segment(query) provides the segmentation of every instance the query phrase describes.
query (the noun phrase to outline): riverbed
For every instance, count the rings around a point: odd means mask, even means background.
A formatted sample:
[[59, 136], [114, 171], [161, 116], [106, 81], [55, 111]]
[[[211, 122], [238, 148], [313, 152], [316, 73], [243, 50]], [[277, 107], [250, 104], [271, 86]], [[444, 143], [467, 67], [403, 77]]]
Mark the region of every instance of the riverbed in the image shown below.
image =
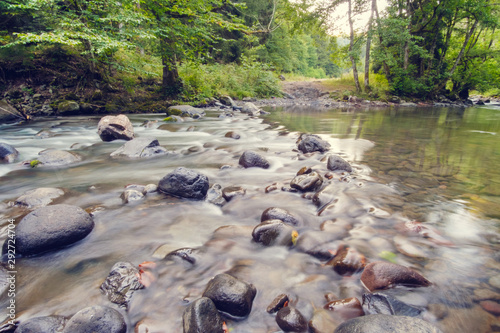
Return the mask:
[[[423, 310], [421, 317], [447, 332], [489, 332], [498, 327], [498, 316], [485, 310], [484, 301], [500, 302], [500, 286], [493, 282], [500, 274], [500, 141], [500, 110], [495, 107], [453, 108], [407, 108], [314, 110], [306, 107], [266, 108], [271, 114], [258, 118], [235, 112], [233, 117], [219, 117], [220, 111], [208, 111], [204, 118], [176, 123], [164, 123], [162, 114], [129, 115], [137, 136], [153, 136], [169, 151], [165, 156], [149, 159], [111, 158], [110, 154], [121, 146], [125, 141], [102, 142], [96, 132], [99, 116], [87, 116], [39, 119], [26, 124], [0, 125], [1, 141], [13, 145], [21, 153], [16, 163], [0, 165], [0, 216], [2, 244], [6, 236], [9, 218], [19, 222], [28, 211], [10, 204], [26, 191], [44, 186], [64, 189], [65, 195], [56, 202], [79, 206], [93, 213], [95, 228], [88, 237], [74, 245], [54, 252], [17, 260], [17, 318], [21, 321], [35, 316], [60, 315], [69, 317], [82, 308], [96, 304], [113, 306], [98, 288], [116, 262], [127, 261], [137, 265], [145, 261], [156, 261], [156, 281], [149, 287], [134, 293], [128, 312], [122, 310], [131, 333], [139, 322], [147, 322], [151, 332], [182, 332], [182, 314], [186, 305], [200, 297], [208, 281], [215, 275], [228, 271], [255, 286], [257, 293], [250, 315], [244, 320], [226, 320], [231, 332], [281, 332], [274, 318], [265, 309], [278, 294], [286, 293], [308, 320], [326, 305], [325, 294], [340, 298], [361, 297], [365, 291], [357, 275], [342, 277], [320, 260], [295, 247], [275, 246], [267, 247], [252, 241], [251, 231], [260, 221], [262, 212], [271, 206], [286, 209], [301, 221], [297, 229], [299, 236], [319, 231], [326, 220], [341, 227], [343, 235], [336, 244], [353, 246], [370, 261], [387, 260], [415, 269], [434, 284], [425, 288], [395, 288], [386, 292], [398, 299]], [[133, 184], [155, 184], [168, 173], [180, 166], [197, 170], [222, 187], [238, 186], [246, 190], [221, 207], [204, 201], [182, 199], [151, 192], [142, 200], [125, 204], [120, 197], [126, 185]], [[295, 143], [301, 133], [317, 134], [331, 145], [330, 153], [340, 155], [352, 165], [353, 173], [335, 173], [324, 182], [336, 185], [335, 204], [321, 212], [308, 194], [283, 191], [301, 168], [309, 167], [323, 175], [327, 173], [325, 158], [329, 153], [302, 154]], [[65, 167], [28, 167], [20, 161], [36, 159], [38, 152], [50, 148], [72, 151], [82, 157], [81, 162]], [[199, 249], [202, 254], [195, 265], [183, 262], [168, 262], [161, 259], [168, 252], [185, 247]], [[270, 161], [270, 168], [240, 168], [238, 158], [246, 150], [256, 151]], [[424, 237], [405, 231], [405, 224], [417, 220], [435, 231], [435, 237]], [[50, 131], [48, 137], [40, 139], [35, 135], [43, 130]], [[225, 137], [228, 131], [239, 133], [240, 139]], [[0, 307], [6, 307], [7, 298], [3, 297]], [[342, 320], [328, 313], [337, 324]]]

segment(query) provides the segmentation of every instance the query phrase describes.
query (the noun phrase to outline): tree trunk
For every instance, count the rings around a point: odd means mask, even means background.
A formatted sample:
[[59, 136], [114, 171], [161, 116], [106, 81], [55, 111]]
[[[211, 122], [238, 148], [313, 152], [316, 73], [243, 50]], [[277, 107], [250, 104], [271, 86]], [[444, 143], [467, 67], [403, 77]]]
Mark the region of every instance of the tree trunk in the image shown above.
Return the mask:
[[[409, 41], [407, 40], [404, 45], [404, 62], [403, 67], [405, 71], [408, 69], [409, 63], [409, 52], [410, 54], [409, 45]], [[409, 21], [407, 28], [409, 36], [411, 35], [411, 19], [412, 13], [411, 9], [410, 2], [411, 1], [407, 0], [406, 11], [407, 17]]]
[[162, 57], [163, 73], [163, 78], [162, 83], [163, 91], [168, 95], [172, 96], [177, 94], [180, 92], [181, 84], [177, 68], [176, 59], [175, 55], [170, 57], [164, 54]]
[[356, 91], [359, 93], [361, 91], [356, 64], [355, 58], [352, 53], [354, 44], [354, 33], [352, 17], [352, 0], [348, 0], [348, 14], [350, 29], [350, 37], [349, 52], [349, 56], [352, 64], [353, 74], [354, 79], [356, 87]]
[[465, 39], [461, 49], [456, 59], [452, 68], [448, 74], [447, 78], [444, 79], [438, 87], [437, 91], [439, 92], [440, 90], [444, 88], [447, 82], [448, 78], [450, 78], [454, 73], [462, 57], [470, 39], [476, 28], [478, 24], [478, 20], [475, 20], [474, 24], [473, 25], [469, 31], [468, 31]]
[[[385, 50], [383, 46], [383, 41], [381, 29], [380, 24], [380, 19], [376, 1], [371, 3], [374, 5], [374, 10], [377, 22], [377, 29], [379, 37], [379, 42], [381, 46], [381, 48]], [[390, 84], [391, 80], [390, 69], [386, 61], [382, 62], [386, 78], [387, 79]]]
[[366, 44], [365, 64], [364, 77], [364, 85], [365, 91], [369, 91], [370, 90], [369, 81], [369, 74], [370, 56], [371, 42], [372, 36], [372, 32], [373, 14], [375, 10], [376, 6], [376, 0], [372, 0], [372, 4], [370, 16], [368, 26], [368, 32]]

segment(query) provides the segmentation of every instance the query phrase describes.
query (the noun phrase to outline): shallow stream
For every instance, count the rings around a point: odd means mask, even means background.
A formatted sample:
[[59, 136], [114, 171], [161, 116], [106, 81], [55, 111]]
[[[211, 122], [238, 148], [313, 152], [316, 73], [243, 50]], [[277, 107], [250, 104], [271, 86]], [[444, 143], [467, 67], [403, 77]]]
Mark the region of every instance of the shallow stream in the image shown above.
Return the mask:
[[[9, 218], [18, 221], [29, 211], [8, 205], [26, 191], [41, 187], [58, 187], [67, 193], [57, 202], [76, 205], [93, 212], [95, 227], [88, 237], [73, 246], [34, 257], [16, 259], [18, 320], [47, 315], [70, 316], [84, 307], [98, 304], [113, 306], [98, 288], [117, 261], [128, 261], [136, 265], [146, 261], [158, 261], [157, 280], [149, 287], [134, 294], [126, 318], [131, 333], [138, 322], [146, 320], [152, 332], [182, 332], [182, 314], [187, 304], [201, 296], [208, 281], [217, 274], [229, 271], [258, 288], [250, 317], [241, 321], [227, 320], [231, 332], [280, 332], [274, 318], [265, 309], [278, 294], [287, 293], [297, 307], [309, 320], [326, 305], [325, 294], [332, 294], [337, 298], [360, 297], [366, 292], [359, 281], [359, 274], [344, 278], [318, 259], [292, 247], [265, 247], [252, 241], [251, 230], [259, 223], [262, 212], [269, 207], [285, 208], [300, 219], [299, 234], [318, 231], [323, 221], [332, 220], [346, 233], [337, 241], [355, 248], [370, 261], [389, 260], [415, 269], [434, 284], [426, 288], [396, 288], [387, 292], [406, 303], [425, 309], [422, 316], [446, 332], [489, 332], [499, 327], [498, 318], [483, 309], [482, 301], [500, 302], [500, 286], [495, 283], [500, 273], [500, 109], [493, 107], [464, 109], [448, 108], [355, 109], [319, 111], [309, 108], [268, 109], [272, 114], [256, 119], [236, 112], [235, 117], [219, 118], [216, 110], [199, 120], [165, 124], [161, 115], [129, 115], [137, 136], [154, 136], [170, 153], [159, 158], [136, 160], [109, 157], [124, 141], [102, 142], [96, 132], [99, 117], [48, 118], [21, 125], [0, 125], [0, 140], [16, 147], [21, 154], [17, 163], [0, 165], [0, 242], [4, 242]], [[127, 184], [157, 184], [161, 178], [179, 166], [195, 169], [223, 187], [240, 186], [247, 191], [221, 207], [206, 202], [174, 198], [158, 193], [148, 194], [144, 200], [123, 204], [120, 196]], [[305, 194], [280, 191], [304, 166], [326, 173], [325, 153], [301, 154], [295, 142], [301, 132], [318, 134], [331, 144], [331, 151], [350, 162], [354, 170], [351, 175], [335, 173], [329, 182], [336, 185], [336, 203], [322, 213]], [[69, 150], [82, 156], [82, 161], [68, 167], [24, 167], [19, 161], [36, 159], [38, 152], [48, 148]], [[195, 265], [159, 260], [168, 252], [183, 247], [200, 248], [202, 254]], [[266, 157], [272, 165], [269, 169], [238, 167], [238, 158], [246, 150], [252, 150]], [[404, 225], [409, 221], [423, 222], [439, 234], [438, 238], [426, 238], [406, 232]], [[54, 136], [38, 140], [35, 135], [44, 128]], [[224, 137], [229, 130], [240, 134], [240, 140]], [[334, 323], [342, 321], [331, 313], [325, 312]], [[7, 298], [2, 295], [0, 308], [6, 308]], [[265, 189], [275, 183], [278, 190]], [[144, 126], [144, 121], [157, 121]]]

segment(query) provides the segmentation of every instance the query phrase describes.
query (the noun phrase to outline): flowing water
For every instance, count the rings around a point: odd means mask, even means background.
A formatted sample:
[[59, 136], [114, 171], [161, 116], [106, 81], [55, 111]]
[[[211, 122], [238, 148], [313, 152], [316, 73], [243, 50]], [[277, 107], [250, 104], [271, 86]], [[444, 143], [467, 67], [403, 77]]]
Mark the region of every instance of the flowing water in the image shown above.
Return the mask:
[[[126, 316], [130, 333], [138, 321], [147, 320], [151, 332], [182, 332], [182, 314], [187, 304], [200, 297], [208, 281], [217, 274], [230, 271], [239, 278], [255, 285], [257, 293], [250, 316], [242, 321], [228, 320], [231, 332], [280, 332], [273, 316], [265, 309], [278, 294], [287, 293], [297, 308], [309, 319], [321, 313], [326, 293], [338, 298], [361, 297], [365, 292], [357, 275], [343, 278], [321, 261], [297, 249], [279, 246], [265, 247], [252, 241], [251, 231], [267, 207], [285, 208], [302, 221], [297, 228], [299, 236], [319, 231], [323, 221], [332, 220], [346, 233], [336, 242], [354, 247], [371, 261], [388, 260], [416, 269], [434, 284], [426, 288], [396, 288], [387, 292], [406, 303], [426, 309], [422, 316], [446, 332], [487, 332], [495, 328], [495, 317], [482, 309], [485, 300], [500, 301], [500, 286], [495, 282], [500, 274], [500, 170], [500, 108], [485, 107], [467, 109], [421, 108], [318, 111], [310, 108], [271, 109], [271, 115], [259, 119], [240, 114], [227, 118], [218, 118], [218, 112], [208, 112], [203, 119], [164, 125], [160, 115], [130, 115], [137, 136], [154, 136], [170, 153], [158, 158], [139, 160], [109, 157], [124, 141], [102, 142], [96, 132], [99, 117], [48, 118], [21, 125], [0, 125], [1, 140], [16, 147], [22, 160], [36, 159], [38, 152], [48, 148], [69, 150], [82, 156], [82, 161], [67, 167], [28, 167], [18, 163], [0, 166], [0, 216], [2, 243], [6, 235], [8, 219], [19, 221], [27, 211], [8, 205], [25, 191], [41, 187], [58, 187], [66, 192], [58, 202], [76, 205], [93, 212], [95, 228], [85, 239], [70, 247], [34, 257], [17, 259], [17, 316], [21, 321], [30, 317], [56, 314], [68, 317], [86, 306], [111, 304], [99, 289], [115, 262], [128, 261], [136, 265], [144, 261], [157, 261], [157, 280], [148, 288], [135, 292]], [[161, 178], [178, 166], [195, 169], [223, 187], [242, 186], [247, 192], [221, 207], [206, 202], [181, 199], [155, 193], [138, 202], [123, 204], [120, 195], [127, 184], [157, 184]], [[316, 133], [331, 144], [331, 153], [339, 154], [353, 165], [353, 175], [335, 174], [330, 181], [335, 187], [336, 204], [319, 213], [309, 196], [280, 190], [305, 165], [326, 174], [325, 154], [302, 154], [296, 150], [296, 140], [301, 132]], [[159, 260], [168, 252], [182, 247], [200, 248], [200, 257], [195, 265]], [[268, 169], [238, 167], [238, 157], [246, 150], [252, 150], [266, 157], [272, 165]], [[420, 221], [435, 231], [435, 237], [424, 238], [408, 232], [404, 226], [407, 221]], [[45, 128], [54, 133], [52, 137], [37, 140], [34, 135]], [[240, 140], [223, 137], [229, 131], [240, 133]], [[279, 190], [266, 192], [266, 187], [275, 183]], [[5, 309], [8, 301], [3, 294], [0, 307]], [[141, 126], [145, 120], [158, 121], [150, 126]], [[327, 313], [335, 323], [342, 320]]]

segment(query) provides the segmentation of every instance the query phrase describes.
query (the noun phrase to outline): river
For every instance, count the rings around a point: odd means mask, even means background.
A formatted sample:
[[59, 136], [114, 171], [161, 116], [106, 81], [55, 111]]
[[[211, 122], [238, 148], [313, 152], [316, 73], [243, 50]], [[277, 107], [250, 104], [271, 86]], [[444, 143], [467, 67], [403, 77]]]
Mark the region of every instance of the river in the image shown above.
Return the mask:
[[[15, 146], [21, 154], [17, 163], [0, 165], [0, 203], [1, 243], [5, 238], [9, 219], [19, 221], [26, 211], [8, 205], [26, 191], [41, 187], [57, 187], [66, 191], [59, 203], [76, 205], [94, 212], [95, 228], [87, 238], [70, 247], [34, 257], [16, 259], [18, 320], [47, 315], [70, 316], [86, 306], [111, 304], [98, 288], [117, 261], [128, 261], [136, 265], [144, 261], [157, 261], [157, 280], [149, 287], [134, 294], [126, 317], [129, 333], [140, 320], [149, 321], [152, 332], [182, 332], [182, 312], [188, 303], [200, 297], [208, 281], [217, 274], [231, 270], [242, 279], [255, 285], [257, 293], [250, 316], [242, 321], [227, 321], [231, 332], [280, 332], [275, 319], [264, 310], [280, 292], [290, 295], [295, 305], [309, 319], [326, 304], [324, 294], [335, 294], [338, 298], [361, 297], [365, 291], [359, 281], [359, 274], [349, 278], [340, 276], [321, 261], [296, 249], [279, 246], [265, 247], [252, 241], [251, 231], [267, 207], [285, 208], [303, 221], [297, 230], [300, 235], [319, 230], [324, 221], [331, 220], [345, 227], [345, 237], [339, 242], [354, 247], [370, 261], [388, 260], [416, 269], [434, 284], [426, 288], [397, 288], [387, 292], [405, 302], [425, 309], [423, 317], [446, 332], [489, 332], [495, 325], [495, 317], [484, 310], [484, 301], [500, 301], [500, 289], [489, 281], [500, 274], [500, 141], [500, 108], [487, 106], [470, 108], [403, 108], [329, 110], [319, 111], [309, 108], [269, 108], [270, 114], [259, 119], [236, 113], [234, 117], [220, 118], [215, 110], [200, 120], [163, 124], [164, 116], [152, 114], [129, 115], [137, 136], [154, 136], [170, 153], [160, 158], [137, 160], [109, 157], [124, 141], [102, 142], [96, 132], [99, 116], [44, 118], [22, 125], [0, 125], [1, 141]], [[354, 170], [351, 175], [335, 175], [331, 182], [339, 186], [336, 204], [321, 214], [311, 200], [299, 193], [264, 190], [271, 184], [286, 185], [303, 166], [326, 172], [324, 154], [304, 155], [297, 151], [296, 140], [301, 132], [318, 134], [331, 144], [331, 151], [350, 162]], [[138, 202], [123, 204], [120, 196], [127, 184], [157, 184], [161, 178], [178, 166], [195, 169], [223, 187], [240, 186], [247, 191], [221, 207], [206, 202], [181, 199], [155, 193]], [[69, 150], [82, 156], [82, 161], [68, 167], [24, 167], [19, 161], [35, 159], [39, 151], [48, 148]], [[160, 261], [161, 255], [182, 247], [203, 248], [203, 257], [194, 265]], [[238, 158], [247, 149], [264, 155], [272, 165], [269, 169], [238, 167]], [[407, 221], [419, 221], [435, 230], [441, 242], [403, 232]], [[35, 135], [44, 128], [52, 133], [50, 137], [38, 140]], [[229, 131], [239, 132], [241, 139], [237, 140], [223, 136]], [[8, 300], [3, 296], [0, 307], [5, 309]], [[237, 226], [229, 232], [218, 227]], [[141, 125], [146, 121], [158, 121], [150, 126]]]

